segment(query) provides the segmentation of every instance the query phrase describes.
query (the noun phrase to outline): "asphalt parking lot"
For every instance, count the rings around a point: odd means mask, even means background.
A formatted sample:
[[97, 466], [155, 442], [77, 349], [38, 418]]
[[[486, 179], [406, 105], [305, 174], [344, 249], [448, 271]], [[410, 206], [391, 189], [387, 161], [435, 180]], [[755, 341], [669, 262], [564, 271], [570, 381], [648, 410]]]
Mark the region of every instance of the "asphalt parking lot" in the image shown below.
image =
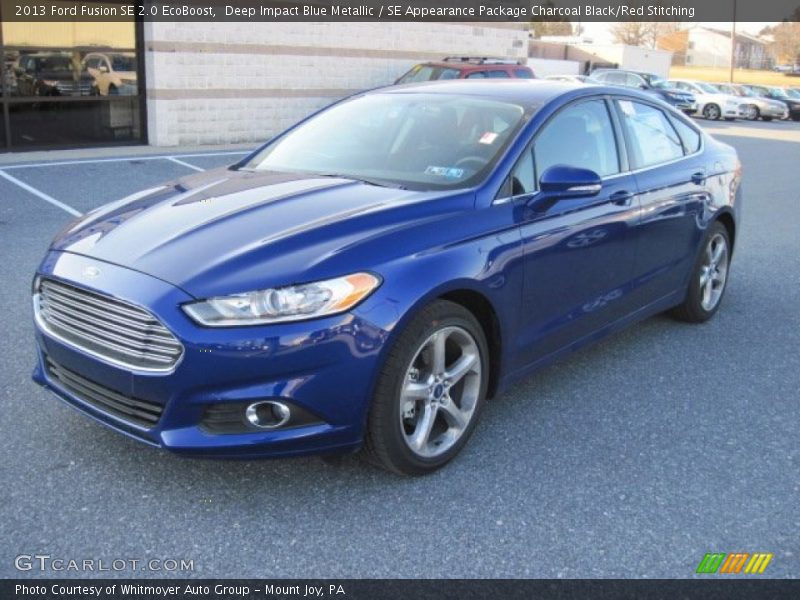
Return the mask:
[[[226, 154], [52, 164], [0, 166], [0, 325], [5, 350], [0, 357], [0, 436], [2, 440], [0, 524], [1, 577], [35, 577], [43, 573], [16, 571], [13, 558], [20, 554], [46, 554], [63, 559], [193, 559], [194, 572], [104, 572], [96, 576], [306, 577], [690, 577], [706, 552], [772, 552], [775, 556], [764, 575], [789, 578], [800, 574], [800, 276], [800, 123], [712, 123], [711, 131], [737, 148], [744, 166], [745, 210], [726, 297], [718, 317], [703, 326], [690, 326], [659, 316], [538, 373], [488, 405], [478, 430], [461, 456], [444, 470], [423, 479], [402, 479], [367, 466], [352, 456], [333, 466], [314, 458], [238, 462], [182, 459], [129, 440], [70, 409], [30, 381], [34, 355], [29, 289], [32, 275], [51, 237], [78, 213], [168, 179], [232, 162], [237, 156]], [[93, 573], [47, 572], [44, 576], [88, 576]]]

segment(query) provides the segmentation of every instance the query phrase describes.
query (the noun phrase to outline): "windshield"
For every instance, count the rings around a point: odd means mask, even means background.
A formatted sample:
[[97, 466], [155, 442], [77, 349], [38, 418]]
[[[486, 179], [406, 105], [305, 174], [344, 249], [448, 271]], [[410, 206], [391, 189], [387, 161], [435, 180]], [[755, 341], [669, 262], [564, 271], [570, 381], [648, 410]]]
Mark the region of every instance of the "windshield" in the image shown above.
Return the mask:
[[800, 90], [796, 89], [788, 89], [786, 90], [785, 90], [788, 96], [794, 98], [800, 98]]
[[57, 72], [72, 72], [72, 63], [69, 57], [63, 56], [52, 56], [50, 57], [45, 57], [37, 58], [36, 62], [37, 70], [56, 73]]
[[124, 55], [111, 55], [112, 69], [117, 72], [132, 71], [136, 71], [136, 64], [135, 57]]
[[769, 92], [774, 96], [783, 98], [787, 98], [788, 96], [784, 90], [780, 88], [774, 87], [770, 88], [769, 87]]
[[714, 94], [719, 93], [719, 90], [717, 89], [713, 86], [709, 84], [701, 82], [698, 82], [694, 84], [705, 92]]
[[367, 95], [335, 105], [273, 141], [241, 167], [246, 170], [292, 172], [344, 177], [379, 184], [421, 190], [465, 187], [477, 183], [486, 175], [523, 123], [526, 113], [520, 105], [458, 95], [398, 93]]
[[459, 71], [455, 69], [425, 65], [417, 65], [397, 80], [396, 84], [403, 84], [436, 80], [453, 79], [458, 78]]

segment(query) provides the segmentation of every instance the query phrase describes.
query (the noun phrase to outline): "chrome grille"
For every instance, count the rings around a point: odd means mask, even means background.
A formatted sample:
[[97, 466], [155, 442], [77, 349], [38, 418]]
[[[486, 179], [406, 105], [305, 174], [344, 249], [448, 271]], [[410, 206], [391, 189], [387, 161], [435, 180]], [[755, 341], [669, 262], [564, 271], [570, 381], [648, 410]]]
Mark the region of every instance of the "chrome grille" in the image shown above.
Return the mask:
[[170, 331], [163, 326], [156, 318], [144, 309], [108, 296], [44, 278], [39, 285], [35, 306], [38, 322], [43, 329], [55, 337], [88, 353], [115, 364], [137, 370], [156, 371], [171, 371], [182, 355], [183, 347]]
[[50, 376], [57, 381], [67, 390], [83, 401], [98, 409], [131, 423], [147, 428], [151, 428], [156, 425], [163, 411], [163, 405], [139, 399], [130, 398], [92, 381], [55, 363], [51, 358], [45, 356], [47, 371]]

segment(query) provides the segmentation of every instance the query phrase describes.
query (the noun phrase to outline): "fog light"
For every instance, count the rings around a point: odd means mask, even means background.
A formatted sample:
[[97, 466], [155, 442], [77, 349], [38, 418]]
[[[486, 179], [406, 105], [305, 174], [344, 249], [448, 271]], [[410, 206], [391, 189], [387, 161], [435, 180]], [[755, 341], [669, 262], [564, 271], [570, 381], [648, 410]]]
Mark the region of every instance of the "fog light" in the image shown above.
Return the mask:
[[290, 420], [290, 409], [283, 403], [272, 401], [261, 401], [248, 405], [245, 412], [246, 419], [253, 426], [263, 429], [274, 429], [284, 425]]

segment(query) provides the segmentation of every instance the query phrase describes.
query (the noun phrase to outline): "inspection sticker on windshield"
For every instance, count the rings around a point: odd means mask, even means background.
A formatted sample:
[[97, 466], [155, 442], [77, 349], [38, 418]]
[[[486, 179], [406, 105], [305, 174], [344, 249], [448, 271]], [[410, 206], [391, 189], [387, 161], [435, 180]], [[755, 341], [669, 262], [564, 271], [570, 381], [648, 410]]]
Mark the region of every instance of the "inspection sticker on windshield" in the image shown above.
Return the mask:
[[455, 179], [463, 176], [464, 170], [460, 168], [435, 166], [428, 166], [425, 171], [425, 174]]
[[479, 140], [479, 143], [488, 145], [494, 143], [498, 136], [498, 134], [494, 132], [489, 131], [484, 133]]

